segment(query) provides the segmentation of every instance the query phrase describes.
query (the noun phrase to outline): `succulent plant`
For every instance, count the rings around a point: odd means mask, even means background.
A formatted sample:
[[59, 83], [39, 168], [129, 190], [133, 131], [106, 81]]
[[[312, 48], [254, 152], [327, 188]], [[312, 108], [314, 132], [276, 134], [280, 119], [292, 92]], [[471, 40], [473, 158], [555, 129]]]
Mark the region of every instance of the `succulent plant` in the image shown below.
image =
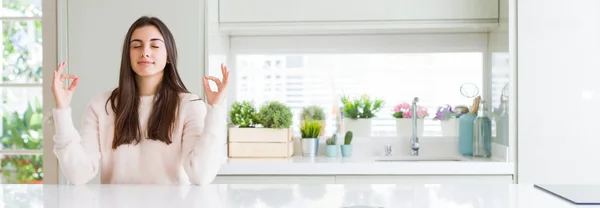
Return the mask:
[[327, 139], [326, 142], [327, 145], [336, 145], [337, 141], [337, 135], [335, 134], [333, 134], [332, 137]]
[[345, 145], [350, 145], [352, 140], [353, 134], [351, 131], [347, 131], [345, 135], [344, 142]]

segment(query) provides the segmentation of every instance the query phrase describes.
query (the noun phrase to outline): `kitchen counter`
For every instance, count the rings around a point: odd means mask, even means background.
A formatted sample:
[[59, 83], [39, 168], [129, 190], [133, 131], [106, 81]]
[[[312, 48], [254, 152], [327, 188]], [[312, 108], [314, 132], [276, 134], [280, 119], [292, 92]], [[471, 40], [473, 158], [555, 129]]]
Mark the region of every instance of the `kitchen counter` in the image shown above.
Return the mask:
[[403, 207], [422, 208], [439, 207], [450, 208], [467, 207], [508, 208], [539, 207], [569, 208], [576, 206], [539, 190], [528, 184], [512, 185], [470, 184], [440, 185], [433, 184], [429, 185], [306, 185], [224, 185], [190, 186], [121, 185], [85, 185], [77, 186], [55, 185], [5, 185], [0, 185], [0, 207], [43, 207], [47, 208], [70, 207], [84, 207], [88, 208], [103, 207], [117, 208], [122, 207], [142, 207], [146, 208], [159, 207], [209, 207], [213, 208], [226, 207], [280, 207], [284, 208], [309, 207]]
[[514, 163], [491, 158], [483, 159], [479, 158], [461, 157], [462, 161], [395, 161], [391, 162], [375, 161], [376, 157], [351, 157], [345, 158], [341, 157], [331, 158], [320, 156], [314, 158], [298, 156], [288, 158], [228, 158], [219, 171], [218, 175], [512, 175], [514, 172]]

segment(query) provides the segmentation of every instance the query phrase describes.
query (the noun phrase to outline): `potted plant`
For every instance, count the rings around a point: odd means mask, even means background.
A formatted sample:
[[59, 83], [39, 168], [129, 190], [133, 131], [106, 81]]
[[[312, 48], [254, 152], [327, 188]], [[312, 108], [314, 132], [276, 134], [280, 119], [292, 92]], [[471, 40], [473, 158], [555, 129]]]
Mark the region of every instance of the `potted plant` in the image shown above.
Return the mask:
[[[307, 120], [316, 120], [320, 122], [324, 129], [325, 128], [326, 122], [326, 118], [325, 113], [323, 108], [317, 105], [310, 105], [312, 106], [307, 106], [303, 108], [300, 115], [301, 123]], [[322, 136], [325, 132], [326, 131], [322, 130], [319, 136]]]
[[257, 119], [258, 123], [262, 125], [265, 128], [284, 129], [288, 129], [292, 124], [292, 118], [293, 116], [290, 108], [284, 104], [278, 101], [270, 101], [265, 103], [261, 106], [259, 111], [257, 115]]
[[345, 157], [350, 157], [352, 154], [352, 147], [351, 143], [353, 135], [353, 132], [351, 131], [347, 131], [344, 137], [344, 143], [341, 147], [342, 156]]
[[230, 115], [231, 123], [235, 125], [240, 128], [253, 128], [257, 123], [257, 111], [252, 101], [238, 101], [233, 103], [231, 109], [229, 113]]
[[229, 128], [229, 137], [228, 141], [229, 157], [289, 157], [293, 155], [292, 126], [292, 113], [290, 108], [282, 103], [277, 101], [268, 101], [261, 105], [258, 112], [254, 107], [250, 101], [242, 102], [234, 103], [230, 111], [230, 119], [236, 126]]
[[[395, 106], [393, 109], [392, 115], [395, 119], [396, 125], [396, 135], [399, 137], [411, 137], [413, 132], [412, 131], [412, 113], [411, 104], [405, 102]], [[423, 134], [424, 120], [425, 117], [429, 116], [428, 109], [422, 106], [417, 105], [417, 136], [421, 138]]]
[[302, 148], [303, 156], [310, 157], [316, 156], [318, 152], [319, 139], [319, 135], [322, 129], [321, 122], [314, 120], [307, 120], [302, 123], [300, 127], [301, 137]]
[[329, 157], [335, 157], [337, 156], [337, 152], [338, 150], [336, 146], [337, 140], [337, 135], [335, 134], [333, 134], [332, 137], [328, 138], [326, 141], [326, 156]]
[[[30, 150], [42, 148], [43, 141], [42, 122], [42, 108], [37, 98], [32, 107], [31, 103], [22, 115], [16, 112], [9, 112], [4, 109], [3, 118], [3, 132], [0, 140], [2, 145], [0, 148], [21, 149]], [[18, 183], [39, 184], [43, 182], [43, 159], [42, 155], [4, 155], [1, 159], [0, 166], [6, 183]]]
[[453, 107], [448, 104], [446, 104], [446, 105], [438, 107], [434, 118], [432, 119], [435, 121], [440, 121], [442, 131], [442, 135], [446, 137], [453, 137], [458, 136], [458, 125], [457, 118], [461, 115], [458, 113], [454, 112]]
[[372, 98], [367, 95], [363, 95], [359, 98], [354, 99], [347, 96], [342, 96], [341, 101], [343, 106], [342, 109], [343, 115], [344, 117], [343, 122], [345, 129], [354, 132], [355, 136], [360, 136], [367, 137], [371, 135], [372, 119], [375, 115], [383, 107], [384, 101], [376, 98]]

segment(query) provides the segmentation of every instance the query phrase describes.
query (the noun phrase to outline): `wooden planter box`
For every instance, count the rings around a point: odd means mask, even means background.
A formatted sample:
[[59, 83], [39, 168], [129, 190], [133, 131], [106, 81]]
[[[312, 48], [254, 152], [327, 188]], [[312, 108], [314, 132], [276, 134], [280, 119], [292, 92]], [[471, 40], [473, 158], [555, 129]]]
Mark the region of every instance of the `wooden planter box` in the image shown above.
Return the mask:
[[290, 128], [281, 129], [265, 128], [229, 128], [229, 142], [279, 142], [284, 143], [292, 141], [292, 129]]
[[228, 146], [229, 157], [232, 158], [284, 158], [291, 157], [294, 153], [294, 148], [293, 143], [294, 142], [290, 141], [285, 143], [229, 143]]
[[261, 128], [229, 128], [228, 151], [228, 155], [232, 158], [284, 158], [293, 156], [294, 150], [292, 136], [292, 128], [281, 129]]

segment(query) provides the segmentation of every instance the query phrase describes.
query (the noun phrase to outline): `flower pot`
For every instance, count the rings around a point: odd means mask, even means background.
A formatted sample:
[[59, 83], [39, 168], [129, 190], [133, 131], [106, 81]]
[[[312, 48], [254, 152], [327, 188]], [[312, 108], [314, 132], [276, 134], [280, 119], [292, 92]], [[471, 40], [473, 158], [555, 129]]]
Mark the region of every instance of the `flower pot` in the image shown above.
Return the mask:
[[[412, 137], [413, 132], [412, 131], [412, 119], [410, 118], [397, 118], [396, 121], [396, 133], [397, 137], [404, 137], [408, 138]], [[424, 119], [417, 119], [417, 136], [422, 138], [423, 134], [424, 124]]]
[[352, 131], [354, 136], [357, 137], [367, 137], [371, 136], [371, 132], [372, 124], [371, 125], [372, 120], [369, 118], [362, 118], [356, 119], [344, 118], [343, 122], [344, 128], [347, 131]]
[[454, 137], [458, 136], [458, 124], [457, 119], [453, 119], [455, 118], [447, 120], [441, 121], [441, 123], [442, 135], [445, 137]]
[[318, 151], [318, 147], [319, 141], [318, 143], [318, 138], [302, 138], [301, 140], [302, 146], [302, 150], [303, 156], [308, 157], [313, 157], [317, 155]]
[[326, 148], [326, 156], [329, 157], [335, 157], [337, 156], [338, 148], [337, 150], [337, 145], [327, 145]]
[[352, 154], [352, 145], [341, 145], [341, 152], [343, 157], [350, 157]]

